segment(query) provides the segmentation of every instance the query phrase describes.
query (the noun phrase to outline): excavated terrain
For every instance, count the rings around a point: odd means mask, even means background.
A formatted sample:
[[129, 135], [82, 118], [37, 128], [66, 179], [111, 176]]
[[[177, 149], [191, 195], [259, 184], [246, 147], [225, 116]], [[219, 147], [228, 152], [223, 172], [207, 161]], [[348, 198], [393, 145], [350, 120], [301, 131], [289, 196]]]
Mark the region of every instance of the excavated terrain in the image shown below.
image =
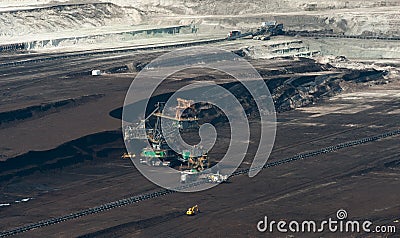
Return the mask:
[[98, 3], [86, 4], [83, 3], [79, 4], [67, 4], [56, 6], [47, 6], [38, 8], [15, 11], [0, 12], [0, 23], [2, 26], [0, 34], [0, 37], [7, 38], [16, 37], [25, 35], [51, 33], [63, 32], [64, 31], [78, 30], [93, 29], [110, 25], [126, 25], [139, 23], [140, 19], [140, 14], [131, 10], [126, 10], [116, 5], [109, 3]]
[[[96, 78], [77, 73], [71, 79], [59, 74], [59, 80], [67, 80], [72, 85], [90, 83], [91, 87], [63, 92], [65, 96], [75, 100], [58, 100], [62, 103], [42, 105], [42, 111], [36, 106], [30, 106], [18, 111], [3, 112], [1, 134], [3, 161], [0, 168], [2, 212], [0, 217], [2, 230], [53, 217], [155, 189], [157, 188], [139, 174], [129, 160], [123, 160], [119, 157], [125, 151], [120, 130], [120, 108], [126, 91], [135, 73], [115, 73]], [[389, 188], [396, 185], [396, 179], [382, 187], [383, 182], [396, 177], [397, 165], [396, 158], [389, 155], [379, 156], [375, 147], [365, 146], [320, 158], [271, 169], [255, 179], [237, 178], [215, 189], [195, 194], [176, 194], [120, 209], [29, 232], [21, 237], [64, 236], [109, 237], [138, 235], [151, 237], [157, 234], [164, 236], [182, 236], [192, 234], [203, 236], [196, 226], [206, 226], [216, 235], [238, 234], [252, 236], [259, 234], [254, 228], [257, 221], [265, 214], [280, 218], [307, 219], [299, 209], [306, 209], [318, 219], [334, 212], [341, 207], [346, 207], [357, 217], [365, 216], [381, 224], [390, 224], [395, 217], [397, 193]], [[270, 161], [307, 151], [396, 128], [399, 106], [395, 99], [398, 92], [398, 80], [386, 80], [387, 72], [368, 69], [354, 70], [335, 68], [329, 63], [318, 63], [309, 59], [280, 58], [271, 60], [250, 60], [270, 87], [278, 112], [278, 137]], [[167, 97], [172, 92], [187, 83], [204, 80], [215, 80], [225, 87], [237, 93], [250, 115], [254, 109], [243, 89], [224, 74], [213, 72], [212, 77], [198, 70], [188, 70], [171, 77], [152, 100], [156, 102]], [[229, 125], [217, 120], [212, 123], [219, 128], [221, 139], [209, 154], [214, 162], [222, 157], [227, 148]], [[183, 216], [184, 209], [194, 203], [199, 204], [203, 212], [195, 218], [197, 225], [189, 225], [187, 229], [169, 229], [179, 223], [193, 223], [190, 218]], [[369, 203], [355, 205], [352, 197], [367, 194], [367, 189], [378, 189], [384, 199], [365, 198]], [[22, 85], [13, 93], [18, 96], [18, 89], [26, 95], [18, 100], [23, 105], [28, 103], [30, 94], [34, 95], [36, 91], [29, 85]], [[377, 143], [381, 147], [387, 146], [386, 151], [396, 151], [397, 137]], [[247, 167], [258, 145], [254, 139], [251, 144], [243, 167]], [[346, 198], [337, 199], [326, 205], [325, 200], [344, 188]], [[144, 55], [135, 59], [138, 65], [150, 59]], [[133, 62], [129, 60], [108, 68], [114, 69]], [[54, 76], [35, 83], [44, 85], [53, 80]], [[53, 84], [53, 92], [63, 89], [63, 84]], [[258, 128], [256, 113], [251, 122], [252, 128]], [[383, 212], [373, 212], [372, 207], [379, 210], [385, 207], [391, 208]], [[361, 97], [357, 101], [351, 101], [351, 97], [352, 93]], [[99, 96], [89, 96], [93, 90], [99, 92]], [[291, 110], [313, 104], [303, 110]], [[316, 205], [310, 206], [313, 199], [317, 199]], [[392, 89], [392, 94], [385, 94], [387, 89]], [[252, 130], [253, 135], [257, 138], [257, 130]], [[213, 219], [220, 219], [218, 223], [212, 223]], [[370, 94], [375, 95], [373, 100], [369, 99]], [[300, 200], [303, 205], [298, 207]]]
[[[126, 151], [121, 131], [122, 108], [127, 90], [137, 74], [152, 60], [174, 48], [160, 48], [113, 52], [105, 52], [70, 42], [69, 48], [35, 51], [1, 52], [0, 57], [0, 232], [51, 218], [55, 218], [131, 196], [158, 191], [158, 187], [142, 176], [129, 159], [120, 158]], [[259, 237], [371, 237], [371, 233], [278, 233], [260, 233], [255, 225], [266, 216], [274, 221], [307, 220], [319, 221], [335, 218], [338, 209], [345, 209], [350, 220], [372, 221], [374, 225], [393, 225], [398, 232], [373, 233], [374, 237], [399, 237], [400, 189], [399, 134], [267, 168], [252, 179], [245, 174], [236, 176], [209, 190], [193, 193], [174, 193], [20, 233], [18, 237]], [[274, 162], [327, 147], [400, 129], [400, 62], [398, 41], [279, 36], [267, 41], [244, 39], [206, 44], [231, 51], [249, 61], [259, 73], [271, 92], [277, 114], [277, 132], [274, 148], [267, 162]], [[10, 42], [16, 39], [29, 40], [34, 36], [70, 36], [147, 26], [189, 25], [197, 27], [196, 33], [177, 34], [168, 38], [168, 42], [220, 38], [233, 29], [245, 31], [257, 29], [263, 21], [275, 20], [284, 24], [285, 30], [367, 36], [400, 36], [400, 2], [396, 0], [378, 1], [342, 0], [310, 2], [305, 0], [285, 1], [272, 0], [250, 1], [173, 0], [163, 1], [154, 0], [136, 1], [118, 0], [94, 2], [68, 1], [55, 2], [26, 0], [14, 5], [7, 0], [0, 7], [0, 42]], [[231, 91], [243, 105], [250, 122], [251, 134], [248, 151], [239, 169], [249, 168], [257, 149], [260, 133], [259, 111], [246, 89], [228, 75], [216, 70], [197, 68], [180, 71], [169, 77], [151, 97], [148, 110], [157, 102], [166, 100], [179, 88], [194, 82], [213, 81]], [[218, 138], [208, 156], [214, 165], [227, 151], [230, 140], [230, 127], [221, 111], [204, 105], [196, 105], [204, 109], [199, 113], [201, 123], [210, 123], [217, 128]], [[93, 44], [98, 48], [166, 43], [164, 36], [149, 35], [129, 42], [111, 37], [102, 45]], [[294, 45], [284, 43], [291, 40], [300, 41], [303, 51], [317, 51], [313, 58], [295, 57], [291, 54], [281, 55], [270, 52]], [[199, 143], [199, 132], [191, 131], [183, 136], [188, 143]], [[197, 203], [201, 212], [195, 216], [186, 216], [185, 211]], [[95, 68], [103, 73], [98, 76], [90, 75]], [[131, 115], [131, 121], [139, 120], [138, 115]], [[172, 61], [179, 64], [180, 58]], [[277, 43], [278, 48], [269, 46]]]

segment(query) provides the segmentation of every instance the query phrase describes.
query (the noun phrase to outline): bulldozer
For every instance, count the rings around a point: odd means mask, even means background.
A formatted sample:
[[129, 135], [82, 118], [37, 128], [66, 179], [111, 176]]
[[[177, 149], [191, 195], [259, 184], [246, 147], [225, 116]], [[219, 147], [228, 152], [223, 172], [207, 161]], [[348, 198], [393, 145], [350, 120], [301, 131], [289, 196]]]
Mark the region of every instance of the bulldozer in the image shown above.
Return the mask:
[[186, 215], [191, 216], [195, 215], [200, 212], [199, 211], [198, 205], [195, 205], [195, 206], [188, 208], [187, 212], [186, 210]]

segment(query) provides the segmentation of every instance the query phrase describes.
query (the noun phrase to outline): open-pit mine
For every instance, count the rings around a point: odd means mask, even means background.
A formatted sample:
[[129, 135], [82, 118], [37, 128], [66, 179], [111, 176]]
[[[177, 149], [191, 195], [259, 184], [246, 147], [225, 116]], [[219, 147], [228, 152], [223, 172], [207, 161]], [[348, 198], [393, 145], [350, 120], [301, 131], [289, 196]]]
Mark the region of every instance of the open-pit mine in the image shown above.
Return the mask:
[[[96, 1], [64, 0], [8, 0], [0, 2], [0, 237], [259, 237], [400, 237], [400, 2], [396, 0], [335, 0], [331, 1], [283, 0], [213, 0], [100, 0]], [[247, 118], [250, 135], [248, 140], [238, 142], [247, 144], [240, 166], [231, 173], [220, 164], [230, 149], [233, 129], [223, 109], [206, 101], [194, 102], [197, 91], [187, 91], [186, 96], [172, 99], [174, 94], [189, 84], [209, 83], [230, 92], [244, 110], [236, 112]], [[261, 231], [257, 225], [266, 217], [281, 224], [293, 221], [321, 221], [331, 219], [346, 221], [371, 221], [370, 230], [332, 232], [328, 229], [300, 231], [292, 228], [283, 233], [280, 229]], [[233, 55], [234, 62], [247, 62], [269, 91], [265, 98], [253, 98], [251, 90], [235, 77], [218, 69], [204, 67], [210, 62], [217, 65], [226, 61], [225, 56], [209, 53], [203, 49], [217, 49]], [[126, 96], [143, 72], [171, 72], [148, 98], [144, 91], [155, 79], [150, 78], [138, 90], [143, 92], [132, 101]], [[178, 176], [169, 178], [180, 185], [179, 189], [158, 186], [142, 175], [142, 168], [156, 174], [172, 168]], [[204, 125], [212, 126], [217, 137], [211, 149], [196, 145], [202, 141], [202, 129]], [[173, 128], [192, 149], [173, 148], [168, 142]], [[252, 164], [259, 150], [270, 146], [273, 150], [263, 155], [269, 161], [253, 169]], [[266, 122], [274, 126], [272, 143], [262, 144], [263, 126]], [[173, 72], [174, 67], [194, 61], [203, 56], [195, 66]], [[180, 192], [181, 188], [195, 188], [210, 185], [211, 189], [194, 192]], [[125, 108], [138, 108], [148, 100], [145, 112], [136, 114]], [[272, 102], [270, 110], [260, 109], [257, 99]], [[167, 54], [170, 60], [161, 67], [154, 63]], [[203, 97], [217, 96], [211, 91], [203, 91]], [[182, 56], [178, 53], [188, 49], [195, 53]], [[264, 115], [271, 116], [275, 121], [261, 121]], [[174, 109], [169, 111], [166, 103], [170, 98]], [[255, 177], [248, 177], [256, 168], [260, 171]], [[162, 126], [162, 120], [169, 122], [169, 130]], [[236, 71], [242, 70], [235, 64], [231, 64]]]

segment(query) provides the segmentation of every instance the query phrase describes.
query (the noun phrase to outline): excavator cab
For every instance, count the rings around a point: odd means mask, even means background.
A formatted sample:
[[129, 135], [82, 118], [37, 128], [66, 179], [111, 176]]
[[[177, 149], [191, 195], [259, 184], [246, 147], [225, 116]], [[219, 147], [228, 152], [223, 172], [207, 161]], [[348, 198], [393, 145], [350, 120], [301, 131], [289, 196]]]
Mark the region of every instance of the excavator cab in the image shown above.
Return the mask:
[[199, 211], [198, 205], [195, 205], [195, 206], [188, 208], [187, 212], [186, 210], [186, 215], [191, 216], [195, 215], [200, 212]]

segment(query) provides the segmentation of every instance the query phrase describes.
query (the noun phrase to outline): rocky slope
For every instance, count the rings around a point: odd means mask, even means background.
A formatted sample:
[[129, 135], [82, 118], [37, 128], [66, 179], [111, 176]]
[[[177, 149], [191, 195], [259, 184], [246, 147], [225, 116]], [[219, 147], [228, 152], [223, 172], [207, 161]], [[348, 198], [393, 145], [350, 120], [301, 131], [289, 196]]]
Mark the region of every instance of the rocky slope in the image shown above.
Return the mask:
[[105, 26], [125, 24], [126, 25], [139, 23], [141, 19], [140, 14], [135, 10], [131, 8], [122, 8], [114, 4], [108, 3], [92, 3], [90, 4], [66, 4], [55, 6], [48, 6], [40, 8], [0, 12], [0, 27], [1, 25], [0, 37], [12, 37], [33, 34], [49, 33], [73, 30], [85, 31], [85, 29], [91, 29]]

